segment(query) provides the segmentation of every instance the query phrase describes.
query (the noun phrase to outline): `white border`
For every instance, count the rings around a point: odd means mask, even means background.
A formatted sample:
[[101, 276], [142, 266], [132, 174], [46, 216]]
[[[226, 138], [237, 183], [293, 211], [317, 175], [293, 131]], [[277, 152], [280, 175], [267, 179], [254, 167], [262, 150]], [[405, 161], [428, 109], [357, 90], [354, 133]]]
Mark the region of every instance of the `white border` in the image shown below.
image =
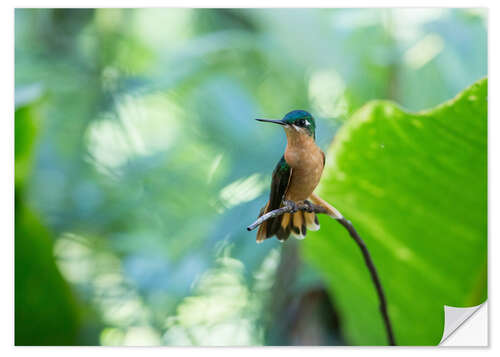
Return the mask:
[[[499, 31], [498, 1], [443, 1], [421, 0], [417, 2], [403, 1], [326, 1], [311, 0], [306, 3], [297, 1], [288, 1], [254, 0], [250, 2], [228, 1], [195, 1], [191, 0], [179, 1], [126, 0], [114, 1], [104, 0], [74, 1], [70, 3], [66, 1], [7, 1], [2, 2], [0, 16], [3, 55], [1, 56], [2, 86], [0, 95], [3, 114], [0, 120], [2, 137], [0, 154], [2, 171], [1, 199], [2, 204], [1, 219], [2, 234], [1, 267], [3, 293], [1, 294], [2, 338], [2, 355], [7, 356], [13, 353], [18, 355], [57, 356], [64, 356], [68, 354], [107, 354], [114, 352], [126, 355], [141, 352], [159, 355], [200, 353], [217, 356], [250, 355], [256, 353], [268, 355], [284, 352], [291, 357], [313, 352], [318, 355], [331, 356], [335, 353], [348, 351], [356, 355], [362, 353], [379, 354], [404, 353], [410, 355], [422, 355], [422, 348], [400, 347], [395, 349], [375, 347], [348, 347], [324, 348], [288, 347], [283, 348], [271, 347], [261, 348], [257, 351], [253, 348], [133, 348], [63, 347], [29, 348], [13, 347], [14, 299], [13, 251], [14, 219], [13, 201], [14, 163], [13, 135], [14, 71], [14, 7], [206, 7], [402, 7], [486, 7], [490, 8], [488, 37], [497, 41], [489, 41], [489, 63], [500, 63], [500, 59], [498, 55]], [[489, 265], [490, 329], [498, 315], [490, 298], [495, 296], [496, 285], [491, 285], [492, 281], [491, 276], [496, 276], [498, 266], [492, 258], [495, 247], [494, 240], [499, 237], [498, 210], [500, 177], [498, 159], [494, 162], [492, 158], [498, 158], [500, 151], [499, 128], [497, 75], [494, 66], [489, 66], [489, 183], [497, 183], [489, 185]], [[425, 348], [425, 353], [450, 353], [469, 356], [474, 348], [432, 348]], [[496, 346], [490, 337], [490, 348], [478, 350], [489, 353], [494, 352]]]

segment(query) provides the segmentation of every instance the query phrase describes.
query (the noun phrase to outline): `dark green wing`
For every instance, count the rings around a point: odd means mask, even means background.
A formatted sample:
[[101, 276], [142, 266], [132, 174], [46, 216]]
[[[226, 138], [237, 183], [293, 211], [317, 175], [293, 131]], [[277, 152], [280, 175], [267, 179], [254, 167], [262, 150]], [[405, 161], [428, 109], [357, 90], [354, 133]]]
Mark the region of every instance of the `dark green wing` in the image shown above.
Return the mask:
[[[267, 212], [280, 208], [282, 201], [287, 190], [292, 172], [291, 168], [285, 160], [283, 155], [273, 172], [271, 185], [271, 189], [269, 201], [266, 211]], [[265, 238], [271, 237], [277, 233], [280, 227], [282, 216], [272, 218], [267, 221], [264, 230]]]
[[271, 190], [270, 194], [268, 211], [280, 208], [283, 198], [287, 190], [291, 175], [292, 169], [288, 164], [283, 155], [273, 172], [271, 186]]

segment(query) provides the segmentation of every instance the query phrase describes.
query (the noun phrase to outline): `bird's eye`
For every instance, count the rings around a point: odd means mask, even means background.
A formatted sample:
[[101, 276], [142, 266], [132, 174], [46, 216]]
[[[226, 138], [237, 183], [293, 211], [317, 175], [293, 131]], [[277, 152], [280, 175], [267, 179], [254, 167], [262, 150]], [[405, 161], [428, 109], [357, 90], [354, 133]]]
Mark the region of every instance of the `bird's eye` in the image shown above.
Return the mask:
[[304, 119], [300, 119], [297, 121], [297, 125], [303, 127], [305, 126], [305, 121]]

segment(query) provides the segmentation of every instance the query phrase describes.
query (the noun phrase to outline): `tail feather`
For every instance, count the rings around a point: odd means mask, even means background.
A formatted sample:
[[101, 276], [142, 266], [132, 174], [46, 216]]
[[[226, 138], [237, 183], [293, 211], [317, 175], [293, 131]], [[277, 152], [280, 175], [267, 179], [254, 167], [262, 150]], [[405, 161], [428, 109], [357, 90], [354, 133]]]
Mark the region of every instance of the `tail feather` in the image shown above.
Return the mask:
[[291, 219], [291, 215], [289, 213], [285, 213], [282, 217], [280, 222], [280, 226], [276, 234], [278, 239], [282, 242], [289, 238], [290, 232], [290, 225], [289, 223]]
[[298, 239], [304, 239], [306, 235], [307, 232], [306, 227], [304, 216], [304, 212], [300, 211], [297, 212], [293, 214], [292, 233], [293, 236]]
[[[266, 221], [260, 225], [257, 233], [257, 237], [256, 239], [257, 243], [262, 243], [267, 237], [268, 239], [267, 233], [268, 221]], [[267, 212], [269, 206], [269, 202], [260, 210], [259, 214], [259, 218], [260, 217]]]
[[342, 214], [334, 207], [314, 193], [312, 193], [310, 197], [311, 202], [315, 204], [323, 207], [327, 209], [328, 213], [327, 214], [331, 217], [335, 219], [339, 219], [343, 218]]
[[260, 225], [258, 230], [257, 235], [256, 242], [258, 243], [262, 243], [266, 238], [267, 222], [264, 222], [264, 223]]
[[307, 229], [311, 231], [315, 231], [319, 230], [320, 226], [319, 227], [319, 222], [315, 213], [304, 212], [304, 213], [306, 224]]

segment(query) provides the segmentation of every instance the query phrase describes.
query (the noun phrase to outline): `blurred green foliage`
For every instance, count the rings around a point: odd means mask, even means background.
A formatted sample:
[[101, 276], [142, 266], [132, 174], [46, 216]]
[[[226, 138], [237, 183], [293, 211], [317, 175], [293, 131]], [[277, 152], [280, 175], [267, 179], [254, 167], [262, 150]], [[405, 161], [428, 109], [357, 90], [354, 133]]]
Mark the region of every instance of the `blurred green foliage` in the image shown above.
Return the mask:
[[[306, 313], [272, 319], [268, 302], [272, 291], [274, 301], [285, 301], [293, 311], [317, 311], [310, 304], [342, 310], [331, 293], [331, 304], [325, 304], [324, 281], [296, 254], [289, 259], [296, 246], [283, 251], [275, 239], [256, 247], [253, 234], [244, 231], [266, 200], [272, 169], [284, 150], [285, 138], [281, 131], [255, 125], [254, 117], [280, 117], [292, 109], [308, 109], [318, 120], [318, 144], [325, 149], [344, 120], [370, 99], [393, 99], [409, 110], [429, 108], [451, 98], [466, 86], [487, 74], [487, 42], [485, 14], [471, 9], [20, 9], [15, 11], [16, 159], [16, 343], [25, 344], [213, 345], [342, 343], [342, 339], [312, 340], [289, 326], [314, 326], [329, 335], [345, 331], [341, 320], [337, 331], [330, 325], [315, 325]], [[31, 309], [22, 296], [67, 307], [56, 310]], [[21, 283], [21, 279], [33, 279], [46, 270], [50, 281], [45, 292], [37, 285]], [[44, 325], [48, 311], [58, 325], [32, 338], [34, 326]], [[282, 281], [282, 290], [271, 290], [274, 281]], [[25, 271], [25, 259], [38, 263]], [[28, 212], [36, 223], [17, 212]], [[270, 338], [269, 330], [283, 332]], [[377, 313], [365, 319], [379, 319]], [[44, 249], [30, 248], [41, 243]], [[286, 269], [289, 260], [294, 268]]]
[[[34, 145], [37, 131], [38, 109], [36, 91], [17, 93], [16, 110], [15, 143], [16, 141], [15, 154], [16, 173], [15, 192], [15, 284], [16, 288], [15, 301], [16, 308], [15, 313], [15, 345], [73, 345], [78, 343], [77, 334], [78, 314], [73, 296], [68, 285], [64, 280], [57, 268], [54, 260], [52, 250], [54, 242], [49, 232], [21, 198], [24, 194], [24, 183], [30, 172], [32, 157], [32, 149]], [[25, 103], [35, 101], [31, 104]], [[53, 318], [58, 315], [58, 319]]]
[[[440, 342], [444, 327], [444, 305], [459, 307], [476, 306], [485, 301], [487, 290], [487, 80], [481, 80], [452, 100], [434, 109], [414, 114], [405, 112], [392, 103], [374, 101], [363, 106], [349, 121], [338, 134], [327, 156], [327, 164], [319, 190], [322, 197], [335, 204], [354, 224], [366, 241], [381, 277], [388, 301], [388, 309], [398, 343], [404, 345], [436, 345]], [[373, 320], [379, 309], [379, 302], [358, 248], [338, 224], [321, 219], [322, 229], [304, 244], [308, 260], [322, 270], [344, 314], [345, 330], [348, 340], [355, 344], [370, 345], [388, 343], [381, 317]]]

